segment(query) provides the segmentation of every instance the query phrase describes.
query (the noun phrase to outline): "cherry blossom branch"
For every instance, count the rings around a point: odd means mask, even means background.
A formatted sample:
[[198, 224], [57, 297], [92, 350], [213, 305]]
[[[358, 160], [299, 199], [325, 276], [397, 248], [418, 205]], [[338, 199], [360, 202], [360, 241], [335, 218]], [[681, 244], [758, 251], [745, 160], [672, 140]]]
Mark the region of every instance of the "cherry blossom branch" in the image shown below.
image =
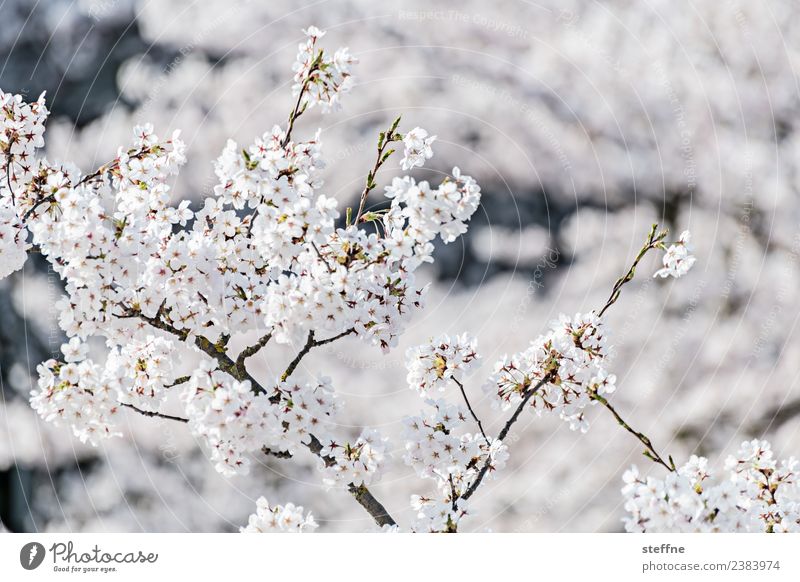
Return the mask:
[[12, 161], [12, 156], [7, 154], [7, 159], [6, 176], [8, 188], [11, 195], [12, 203], [14, 205], [16, 205], [15, 193], [11, 183]]
[[[221, 369], [240, 381], [250, 379], [253, 390], [259, 393], [267, 393], [264, 388], [244, 370], [237, 367], [236, 363], [227, 356], [223, 350], [219, 349], [204, 336], [197, 336], [194, 344], [217, 361]], [[379, 526], [396, 524], [384, 507], [374, 496], [364, 484], [356, 485], [352, 483], [348, 485], [348, 490], [357, 502], [368, 512]], [[299, 364], [303, 357], [313, 348], [330, 343], [354, 332], [353, 328], [324, 340], [315, 341], [313, 331], [309, 333], [308, 339], [305, 346], [288, 367], [281, 379], [286, 380]], [[176, 335], [185, 341], [189, 333], [180, 330], [158, 318], [148, 317], [140, 313], [132, 310], [117, 317], [139, 317], [154, 327]], [[309, 434], [310, 442], [306, 445], [312, 453], [323, 460], [327, 467], [336, 462], [332, 459], [321, 455], [322, 445], [315, 435]], [[283, 452], [275, 453], [265, 447], [262, 452], [281, 458], [292, 457], [287, 453]], [[147, 416], [168, 417], [159, 413], [151, 413], [126, 405]], [[184, 420], [172, 416], [172, 420]]]
[[[376, 499], [365, 485], [355, 485], [351, 482], [347, 487], [348, 490], [355, 499], [370, 515], [379, 526], [394, 526], [396, 523], [384, 506]], [[313, 454], [322, 459], [326, 466], [333, 466], [336, 462], [332, 457], [322, 455], [323, 444], [314, 436], [310, 434], [310, 441], [306, 446]]]
[[286, 135], [282, 143], [283, 148], [287, 146], [291, 140], [291, 135], [296, 119], [300, 117], [306, 109], [302, 102], [304, 96], [312, 79], [312, 74], [319, 69], [323, 56], [323, 52], [319, 51], [311, 65], [299, 92], [295, 105], [288, 119]]
[[[90, 182], [100, 177], [109, 171], [113, 171], [119, 167], [120, 160], [117, 158], [104, 164], [91, 173], [86, 175], [76, 183], [70, 186], [72, 188], [77, 188]], [[31, 218], [36, 216], [36, 210], [44, 204], [51, 204], [56, 201], [56, 193], [52, 193], [42, 198], [33, 204], [25, 213], [20, 220], [24, 223]], [[130, 159], [141, 159], [150, 154], [154, 153], [156, 146], [153, 147], [143, 148], [129, 152]]]
[[[667, 234], [666, 230], [657, 233], [658, 224], [653, 224], [646, 240], [626, 274], [617, 280], [605, 305], [598, 313], [600, 317], [616, 302], [620, 295], [622, 287], [634, 278], [636, 269], [639, 263], [648, 251], [659, 247]], [[649, 437], [631, 427], [608, 401], [594, 389], [589, 394], [590, 398], [598, 402], [611, 412], [619, 424], [638, 439], [646, 447], [645, 455], [653, 461], [665, 467], [670, 471], [675, 471], [675, 464], [669, 456], [669, 464], [664, 460], [654, 447]], [[551, 371], [532, 388], [528, 389], [509, 420], [498, 435], [497, 440], [504, 440], [511, 428], [527, 405], [528, 402], [541, 387], [556, 379], [557, 371]], [[465, 501], [472, 496], [491, 467], [491, 459], [487, 459], [475, 480], [462, 497]], [[460, 383], [459, 384], [466, 402], [466, 395]], [[467, 400], [468, 407], [477, 420]]]
[[589, 395], [591, 399], [601, 404], [612, 413], [618, 424], [640, 441], [645, 447], [644, 455], [654, 462], [665, 467], [668, 471], [672, 472], [676, 471], [676, 466], [671, 456], [668, 456], [669, 463], [667, 463], [657, 451], [653, 445], [649, 437], [634, 429], [625, 421], [614, 407], [610, 404], [606, 398], [595, 391], [591, 391]]
[[[245, 369], [240, 369], [236, 364], [227, 354], [224, 345], [213, 344], [206, 336], [197, 335], [194, 339], [194, 345], [199, 349], [217, 361], [219, 368], [239, 381], [249, 380], [253, 391], [257, 393], [266, 393], [266, 391], [255, 378], [250, 375]], [[178, 329], [161, 318], [161, 309], [154, 317], [150, 317], [136, 310], [126, 306], [120, 306], [124, 309], [122, 314], [114, 314], [119, 318], [138, 318], [156, 328], [174, 335], [184, 342], [188, 342], [189, 336], [188, 331]]]
[[[526, 407], [529, 400], [545, 385], [553, 380], [555, 376], [555, 372], [550, 372], [536, 384], [525, 392], [520, 402], [512, 415], [501, 430], [496, 440], [503, 441], [509, 433], [512, 427], [518, 419], [522, 412]], [[467, 500], [472, 496], [480, 485], [491, 466], [491, 459], [487, 459], [473, 483], [461, 497], [462, 499]]]
[[634, 278], [636, 269], [639, 263], [649, 250], [658, 248], [662, 244], [664, 239], [668, 233], [667, 229], [657, 233], [658, 224], [654, 223], [651, 227], [647, 240], [643, 246], [626, 274], [617, 280], [607, 301], [603, 308], [598, 312], [598, 316], [602, 317], [605, 312], [616, 302], [620, 295], [622, 287]]
[[[108, 172], [113, 171], [119, 168], [120, 161], [119, 157], [102, 165], [93, 172], [85, 176], [72, 186], [73, 188], [77, 188], [82, 185], [86, 184], [102, 176]], [[130, 151], [128, 153], [130, 159], [140, 159], [154, 152], [158, 146], [153, 146]]]
[[188, 419], [186, 418], [175, 416], [153, 411], [149, 411], [141, 409], [131, 404], [125, 403], [120, 403], [120, 405], [124, 407], [132, 410], [144, 416], [149, 417], [155, 417], [184, 423], [188, 423]]
[[263, 336], [253, 345], [245, 348], [240, 353], [235, 362], [235, 365], [240, 372], [246, 372], [245, 364], [246, 360], [256, 354], [264, 347], [265, 347], [272, 337], [272, 331]]
[[489, 444], [490, 441], [484, 430], [483, 426], [481, 422], [474, 411], [468, 398], [464, 387], [462, 383], [456, 378], [452, 378], [459, 388], [469, 411], [476, 423], [487, 444]]
[[314, 330], [310, 331], [305, 345], [288, 366], [281, 376], [281, 380], [284, 381], [294, 372], [302, 360], [313, 348], [328, 344], [348, 335], [352, 334], [355, 330], [352, 328], [332, 337], [321, 340], [315, 340]]
[[403, 138], [396, 131], [402, 117], [397, 117], [387, 132], [381, 132], [379, 136], [376, 160], [372, 170], [368, 173], [365, 186], [361, 194], [359, 205], [353, 224], [358, 224], [364, 211], [367, 198], [370, 192], [376, 187], [375, 178], [382, 165], [385, 163], [395, 150], [390, 150], [386, 151], [387, 146], [394, 141], [399, 141]]

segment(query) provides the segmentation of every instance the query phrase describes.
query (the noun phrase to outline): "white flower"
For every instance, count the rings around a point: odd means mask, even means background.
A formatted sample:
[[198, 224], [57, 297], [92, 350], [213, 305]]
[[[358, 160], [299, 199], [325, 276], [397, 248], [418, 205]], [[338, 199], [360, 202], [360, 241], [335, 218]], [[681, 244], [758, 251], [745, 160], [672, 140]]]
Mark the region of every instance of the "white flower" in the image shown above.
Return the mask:
[[575, 430], [588, 431], [588, 423], [584, 416], [584, 408], [592, 402], [591, 393], [608, 394], [615, 390], [616, 376], [605, 369], [604, 362], [610, 350], [604, 321], [593, 312], [586, 314], [577, 314], [571, 318], [563, 314], [553, 323], [549, 332], [533, 341], [527, 350], [502, 359], [495, 364], [493, 373], [484, 385], [484, 391], [493, 396], [495, 405], [504, 411], [522, 400], [526, 391], [545, 381], [529, 401], [531, 410], [539, 414], [555, 412]]
[[442, 392], [451, 380], [461, 381], [466, 373], [475, 366], [479, 357], [477, 353], [477, 340], [465, 334], [461, 334], [452, 339], [446, 335], [442, 335], [428, 343], [408, 349], [406, 353], [406, 366], [408, 370], [407, 383], [418, 392], [421, 397], [426, 397], [430, 391], [437, 390]]
[[684, 275], [689, 271], [696, 261], [695, 257], [691, 255], [692, 247], [690, 243], [691, 236], [689, 231], [683, 231], [679, 237], [679, 241], [672, 245], [667, 249], [663, 258], [663, 268], [657, 271], [653, 276], [665, 278], [669, 276], [678, 278]]
[[797, 461], [793, 458], [778, 464], [772, 457], [769, 442], [754, 440], [742, 444], [737, 454], [726, 461], [728, 476], [717, 484], [712, 483], [705, 458], [693, 456], [690, 461], [661, 480], [650, 477], [642, 478], [635, 467], [624, 475], [625, 485], [622, 492], [626, 500], [625, 507], [629, 514], [624, 520], [627, 531], [640, 532], [785, 532], [800, 531], [800, 489], [797, 478]]
[[69, 342], [61, 345], [61, 350], [64, 356], [66, 362], [78, 362], [84, 359], [88, 353], [88, 345], [83, 342], [78, 337], [74, 337], [69, 340]]
[[429, 159], [433, 156], [432, 145], [437, 136], [430, 136], [426, 130], [419, 127], [415, 127], [403, 136], [404, 147], [404, 156], [400, 163], [403, 170], [407, 171], [416, 167], [422, 167], [427, 159]]
[[0, 280], [22, 268], [27, 258], [27, 250], [31, 247], [26, 242], [28, 233], [12, 208], [5, 206], [0, 206]]
[[71, 427], [76, 437], [95, 446], [103, 440], [120, 434], [116, 429], [115, 418], [119, 410], [114, 396], [114, 392], [109, 383], [103, 380], [100, 367], [87, 359], [78, 364], [65, 364], [52, 359], [38, 366], [39, 377], [38, 388], [32, 391], [30, 400], [33, 408], [47, 421]]
[[302, 506], [296, 506], [291, 503], [271, 507], [266, 499], [262, 496], [257, 501], [256, 513], [249, 515], [248, 525], [240, 528], [240, 533], [271, 533], [275, 532], [286, 533], [294, 533], [313, 532], [318, 526], [310, 512], [304, 515]]

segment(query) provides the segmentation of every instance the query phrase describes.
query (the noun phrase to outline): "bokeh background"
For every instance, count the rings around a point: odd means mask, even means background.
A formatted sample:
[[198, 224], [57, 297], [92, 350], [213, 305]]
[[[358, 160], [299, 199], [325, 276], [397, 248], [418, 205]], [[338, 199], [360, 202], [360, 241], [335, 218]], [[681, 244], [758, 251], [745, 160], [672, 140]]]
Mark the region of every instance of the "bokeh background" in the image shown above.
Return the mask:
[[[478, 336], [484, 365], [466, 382], [487, 428], [496, 433], [503, 421], [481, 396], [482, 379], [498, 356], [523, 349], [558, 313], [584, 311], [599, 306], [655, 221], [693, 232], [698, 263], [690, 275], [678, 282], [649, 279], [658, 262], [651, 257], [610, 314], [619, 388], [613, 399], [631, 422], [680, 463], [691, 454], [706, 454], [717, 468], [744, 438], [767, 437], [781, 457], [800, 453], [799, 333], [800, 124], [800, 8], [791, 0], [559, 0], [483, 2], [332, 0], [305, 1], [185, 0], [0, 0], [0, 88], [34, 98], [45, 89], [52, 112], [46, 135], [48, 158], [75, 161], [86, 172], [113, 157], [136, 123], [151, 121], [162, 136], [180, 127], [189, 145], [189, 161], [176, 184], [176, 196], [198, 200], [212, 191], [213, 162], [229, 136], [245, 144], [286, 117], [291, 105], [291, 65], [304, 26], [327, 28], [326, 46], [348, 45], [360, 60], [357, 85], [338, 114], [304, 116], [297, 131], [306, 136], [320, 125], [328, 164], [326, 187], [344, 203], [355, 199], [371, 163], [376, 134], [401, 113], [405, 129], [419, 125], [438, 135], [434, 159], [417, 177], [433, 180], [456, 164], [480, 181], [485, 197], [467, 236], [437, 250], [437, 262], [423, 274], [432, 284], [427, 310], [416, 317], [400, 348], [386, 355], [353, 341], [339, 342], [305, 360], [309, 371], [328, 373], [346, 404], [341, 431], [358, 433], [366, 423], [395, 438], [393, 469], [374, 490], [399, 522], [409, 521], [408, 496], [421, 486], [402, 459], [399, 419], [422, 405], [405, 384], [404, 349], [437, 333], [469, 331]], [[293, 501], [311, 509], [326, 531], [366, 531], [370, 521], [344, 491], [323, 491], [310, 456], [290, 462], [260, 457], [250, 476], [227, 479], [218, 474], [186, 428], [130, 415], [123, 438], [94, 449], [38, 419], [27, 403], [37, 364], [55, 353], [64, 339], [54, 319], [62, 285], [42, 260], [31, 258], [22, 271], [0, 283], [0, 520], [13, 531], [236, 531], [262, 493], [275, 503]], [[510, 465], [473, 498], [476, 513], [467, 526], [476, 531], [621, 531], [621, 473], [633, 462], [652, 471], [636, 444], [602, 409], [592, 408], [589, 434], [574, 433], [558, 419], [525, 415], [513, 432]], [[269, 378], [292, 354], [272, 347], [253, 361], [253, 373]], [[399, 169], [390, 164], [378, 176], [385, 184]]]

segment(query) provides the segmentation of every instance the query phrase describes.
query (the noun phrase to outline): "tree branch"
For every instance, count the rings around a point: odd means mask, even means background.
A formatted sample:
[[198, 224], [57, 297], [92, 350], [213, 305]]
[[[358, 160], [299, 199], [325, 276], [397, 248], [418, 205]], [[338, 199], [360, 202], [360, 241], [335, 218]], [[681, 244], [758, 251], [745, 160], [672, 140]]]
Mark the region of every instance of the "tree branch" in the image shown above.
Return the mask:
[[469, 411], [476, 422], [480, 431], [488, 445], [490, 441], [484, 430], [483, 426], [481, 422], [474, 411], [466, 394], [465, 388], [461, 382], [457, 378], [452, 378], [459, 388]]
[[[553, 380], [555, 374], [551, 372], [544, 377], [535, 385], [527, 390], [514, 412], [498, 435], [497, 440], [503, 441], [506, 437], [531, 398], [545, 385]], [[473, 483], [461, 497], [467, 501], [474, 493], [480, 485], [491, 466], [491, 460], [487, 459]]]
[[314, 348], [331, 343], [348, 335], [352, 334], [356, 329], [351, 328], [332, 337], [321, 340], [315, 340], [315, 335], [313, 330], [309, 332], [306, 343], [286, 369], [281, 376], [281, 381], [284, 381], [290, 377], [305, 356]]
[[613, 406], [601, 395], [595, 391], [591, 391], [589, 395], [591, 399], [601, 404], [612, 413], [618, 424], [635, 437], [644, 445], [646, 449], [644, 453], [648, 458], [666, 468], [667, 470], [672, 472], [676, 470], [674, 462], [670, 455], [668, 464], [656, 450], [647, 436], [631, 427], [621, 416]]
[[144, 416], [149, 417], [155, 417], [184, 423], [188, 423], [188, 419], [182, 417], [174, 416], [158, 412], [144, 410], [137, 407], [131, 404], [125, 403], [120, 403], [120, 405], [124, 407], [135, 411]]
[[657, 234], [658, 223], [654, 223], [651, 227], [647, 240], [643, 246], [626, 274], [617, 280], [607, 301], [603, 308], [598, 312], [598, 316], [602, 317], [605, 312], [616, 302], [620, 295], [623, 286], [634, 278], [636, 268], [647, 252], [658, 247], [667, 235], [668, 231], [664, 230]]
[[285, 381], [294, 371], [302, 360], [310, 351], [314, 346], [314, 332], [313, 330], [309, 332], [306, 343], [301, 350], [292, 361], [281, 376], [281, 381]]
[[246, 360], [259, 352], [272, 338], [272, 331], [263, 336], [253, 345], [242, 350], [236, 360], [235, 365], [237, 369], [241, 373], [246, 373], [245, 362]]
[[375, 178], [382, 165], [386, 162], [394, 150], [386, 151], [387, 146], [391, 143], [400, 139], [400, 135], [395, 133], [401, 119], [397, 117], [386, 133], [382, 132], [379, 136], [376, 161], [371, 171], [368, 173], [365, 186], [360, 196], [359, 206], [353, 224], [357, 225], [363, 214], [368, 196], [372, 189], [376, 188]]
[[[382, 504], [376, 499], [365, 485], [356, 485], [351, 483], [346, 487], [356, 501], [361, 505], [379, 526], [387, 525], [393, 526], [397, 524]], [[314, 436], [310, 434], [310, 441], [306, 446], [313, 454], [322, 459], [326, 466], [331, 466], [335, 464], [335, 460], [328, 456], [323, 456], [321, 452], [323, 447], [320, 441]]]

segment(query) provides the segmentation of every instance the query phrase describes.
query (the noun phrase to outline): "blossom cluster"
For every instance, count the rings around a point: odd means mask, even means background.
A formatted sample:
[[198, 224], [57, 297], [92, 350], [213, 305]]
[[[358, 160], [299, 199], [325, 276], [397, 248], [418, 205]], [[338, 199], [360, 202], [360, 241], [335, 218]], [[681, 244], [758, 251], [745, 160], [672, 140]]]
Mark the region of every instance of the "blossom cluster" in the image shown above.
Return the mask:
[[49, 113], [45, 103], [43, 93], [34, 103], [26, 103], [20, 95], [14, 95], [0, 91], [0, 280], [20, 269], [27, 258], [27, 250], [31, 247], [27, 243], [28, 234], [22, 221], [13, 206], [24, 204], [28, 194], [28, 185], [33, 177], [37, 165], [35, 151], [44, 145], [45, 122]]
[[250, 460], [247, 454], [265, 448], [273, 452], [294, 454], [299, 447], [310, 442], [311, 430], [323, 427], [326, 418], [332, 415], [335, 409], [333, 395], [327, 380], [317, 383], [286, 382], [279, 384], [271, 395], [255, 391], [249, 381], [239, 382], [217, 367], [216, 362], [204, 362], [192, 375], [181, 395], [193, 434], [203, 439], [209, 447], [212, 460], [220, 472], [226, 475], [245, 474], [249, 471]]
[[[20, 98], [3, 96], [5, 157], [10, 168], [24, 157], [28, 179], [16, 200], [4, 188], [0, 234], [9, 272], [18, 266], [25, 239], [22, 223], [65, 284], [66, 296], [57, 303], [60, 325], [70, 339], [64, 347], [66, 363], [53, 362], [43, 367], [39, 390], [31, 400], [43, 416], [72, 424], [77, 435], [94, 443], [115, 433], [111, 417], [123, 403], [145, 413], [158, 413], [177, 380], [172, 363], [181, 348], [198, 348], [210, 355], [190, 377], [182, 379], [181, 400], [192, 432], [206, 442], [216, 468], [227, 475], [247, 472], [250, 453], [262, 449], [291, 456], [302, 445], [322, 444], [324, 482], [360, 486], [379, 478], [387, 451], [385, 439], [366, 429], [356, 441], [343, 444], [324, 427], [336, 408], [328, 381], [302, 383], [282, 377], [269, 391], [251, 381], [242, 368], [218, 365], [232, 336], [266, 328], [277, 343], [324, 341], [352, 333], [387, 350], [394, 345], [413, 309], [421, 307], [424, 291], [415, 284], [413, 271], [431, 258], [435, 236], [449, 243], [462, 233], [481, 196], [476, 182], [456, 169], [438, 188], [405, 180], [406, 189], [388, 188], [392, 206], [378, 218], [384, 230], [370, 235], [356, 223], [337, 227], [338, 203], [321, 193], [323, 161], [319, 132], [306, 142], [290, 137], [296, 117], [315, 102], [332, 109], [351, 83], [350, 66], [356, 61], [342, 48], [332, 58], [315, 46], [324, 33], [312, 27], [299, 52], [295, 75], [301, 99], [286, 128], [276, 126], [244, 150], [230, 140], [214, 166], [220, 182], [197, 210], [184, 201], [172, 206], [171, 179], [187, 159], [179, 131], [161, 140], [150, 123], [135, 127], [132, 144], [94, 173], [84, 174], [70, 165], [54, 165], [30, 155], [40, 145], [46, 111], [42, 101], [27, 106]], [[407, 135], [408, 156], [431, 157], [431, 138], [419, 127]], [[87, 359], [86, 338], [103, 336], [110, 351], [103, 367]]]
[[[452, 177], [446, 178], [438, 188], [433, 189], [427, 181], [416, 182], [412, 177], [395, 178], [391, 184], [385, 188], [387, 197], [392, 198], [392, 204], [388, 213], [383, 216], [385, 225], [395, 237], [399, 234], [397, 229], [407, 228], [399, 231], [416, 241], [418, 245], [426, 245], [438, 235], [444, 243], [452, 242], [467, 231], [467, 223], [477, 208], [480, 201], [480, 188], [474, 179], [466, 175], [462, 175], [459, 168], [455, 167], [452, 171]], [[429, 254], [423, 258], [428, 259]]]
[[484, 391], [492, 396], [494, 404], [505, 410], [522, 401], [529, 392], [541, 384], [530, 399], [530, 408], [540, 415], [545, 412], [555, 412], [575, 430], [588, 431], [588, 423], [584, 416], [584, 408], [592, 402], [592, 396], [612, 393], [615, 389], [616, 377], [605, 369], [604, 362], [610, 350], [607, 340], [604, 321], [594, 312], [569, 317], [563, 314], [551, 324], [549, 332], [533, 341], [527, 350], [502, 359], [495, 364], [493, 371], [484, 386]]
[[[109, 354], [106, 365], [106, 370], [115, 383], [121, 402], [128, 403], [146, 410], [157, 411], [166, 398], [167, 390], [175, 380], [174, 368], [172, 359], [174, 350], [174, 343], [161, 337], [149, 335], [144, 341], [134, 340], [121, 347], [115, 347]], [[78, 338], [72, 338], [71, 343]]]
[[404, 150], [404, 154], [400, 164], [402, 169], [407, 171], [417, 167], [422, 167], [427, 160], [433, 157], [432, 145], [437, 136], [429, 136], [427, 131], [420, 127], [416, 127], [403, 135]]
[[752, 440], [743, 442], [737, 454], [727, 459], [725, 465], [728, 475], [725, 480], [712, 484], [707, 459], [693, 455], [689, 462], [662, 479], [641, 476], [635, 466], [625, 473], [623, 493], [626, 500], [625, 507], [629, 514], [624, 520], [626, 530], [632, 532], [800, 532], [800, 484], [798, 480], [799, 462], [793, 457], [778, 463], [767, 441]]
[[5, 206], [0, 206], [0, 280], [21, 269], [27, 258], [27, 251], [30, 246], [26, 243], [27, 233], [23, 224], [13, 209]]
[[38, 386], [31, 394], [31, 405], [42, 418], [59, 426], [69, 426], [75, 436], [85, 443], [98, 444], [103, 440], [120, 434], [116, 428], [116, 417], [120, 410], [112, 383], [105, 378], [102, 369], [90, 360], [85, 360], [79, 363], [66, 363], [51, 359], [39, 365], [37, 371], [39, 375]]
[[487, 463], [490, 475], [503, 468], [508, 457], [507, 446], [498, 440], [487, 440], [483, 435], [461, 432], [468, 421], [467, 414], [463, 407], [451, 404], [444, 400], [434, 400], [426, 399], [427, 411], [420, 415], [407, 417], [403, 419], [405, 447], [404, 461], [415, 470], [418, 477], [435, 481], [436, 493], [426, 496], [414, 495], [410, 503], [417, 512], [417, 519], [413, 527], [414, 531], [435, 532], [456, 528], [460, 520], [468, 514], [467, 501], [462, 498]]
[[0, 153], [4, 162], [0, 171], [0, 180], [13, 191], [25, 190], [35, 171], [36, 165], [35, 150], [44, 146], [45, 122], [49, 114], [43, 92], [35, 102], [26, 103], [21, 96], [0, 91]]
[[256, 502], [256, 513], [250, 515], [248, 519], [248, 525], [239, 529], [243, 533], [272, 533], [276, 532], [297, 533], [309, 532], [315, 530], [318, 526], [310, 512], [304, 515], [304, 508], [290, 503], [283, 505], [270, 506], [269, 502], [262, 496]]
[[350, 53], [347, 47], [339, 48], [332, 57], [323, 50], [317, 50], [316, 42], [326, 34], [316, 27], [312, 26], [304, 30], [307, 40], [300, 44], [296, 61], [293, 67], [295, 72], [293, 94], [300, 97], [299, 104], [301, 108], [312, 107], [319, 104], [324, 112], [336, 111], [341, 107], [340, 102], [341, 96], [349, 91], [353, 83], [352, 66], [358, 62]]
[[463, 333], [452, 339], [446, 335], [440, 336], [425, 344], [409, 348], [406, 354], [406, 365], [408, 369], [407, 382], [412, 387], [423, 397], [436, 390], [443, 391], [451, 380], [461, 381], [466, 373], [476, 365], [479, 358], [477, 351], [477, 340]]
[[665, 278], [670, 276], [678, 278], [686, 274], [696, 262], [696, 258], [692, 255], [691, 236], [689, 231], [683, 231], [680, 236], [678, 241], [668, 247], [662, 259], [663, 267], [654, 274], [654, 277], [658, 277]]
[[373, 429], [364, 429], [354, 443], [346, 442], [342, 444], [331, 438], [327, 438], [320, 452], [321, 456], [319, 463], [320, 469], [323, 473], [323, 482], [330, 487], [340, 483], [367, 486], [380, 479], [382, 471], [388, 458], [388, 440], [377, 431]]

